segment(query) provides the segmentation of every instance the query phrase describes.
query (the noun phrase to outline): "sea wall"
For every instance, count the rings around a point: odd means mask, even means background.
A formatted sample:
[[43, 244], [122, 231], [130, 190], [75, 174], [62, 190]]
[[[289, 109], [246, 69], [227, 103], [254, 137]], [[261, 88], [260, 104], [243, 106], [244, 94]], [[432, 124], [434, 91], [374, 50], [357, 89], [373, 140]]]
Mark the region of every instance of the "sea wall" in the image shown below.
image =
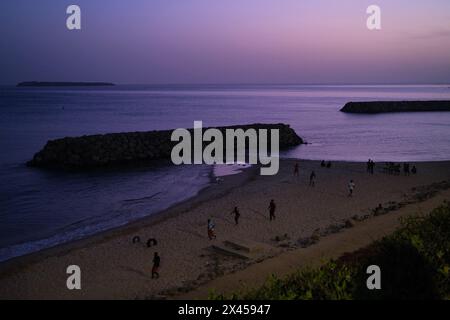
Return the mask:
[[348, 113], [363, 113], [372, 114], [376, 113], [399, 112], [418, 112], [441, 111], [450, 111], [450, 101], [375, 101], [371, 102], [348, 102], [340, 111]]
[[[172, 147], [179, 142], [172, 142], [171, 139], [172, 130], [159, 131], [116, 133], [75, 137], [68, 137], [60, 139], [48, 141], [44, 148], [34, 155], [33, 159], [26, 163], [28, 166], [37, 167], [82, 169], [104, 167], [114, 165], [140, 163], [153, 160], [170, 159]], [[280, 149], [283, 149], [305, 143], [288, 124], [252, 124], [250, 125], [223, 127], [216, 128], [224, 133], [226, 129], [236, 129], [240, 128], [246, 130], [251, 128], [256, 129], [279, 129], [280, 139]], [[193, 129], [190, 129], [192, 137]], [[209, 128], [203, 128], [204, 131]]]

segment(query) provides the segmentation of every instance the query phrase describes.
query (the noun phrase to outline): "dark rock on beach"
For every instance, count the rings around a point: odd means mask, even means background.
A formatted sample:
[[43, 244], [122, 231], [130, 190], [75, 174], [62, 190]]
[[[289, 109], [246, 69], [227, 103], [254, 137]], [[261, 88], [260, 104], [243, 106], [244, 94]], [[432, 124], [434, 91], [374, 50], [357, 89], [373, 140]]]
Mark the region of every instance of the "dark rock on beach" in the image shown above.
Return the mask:
[[442, 111], [450, 111], [450, 101], [438, 100], [440, 101], [383, 101], [361, 102], [349, 102], [340, 110], [341, 112], [350, 113], [375, 114], [377, 113], [400, 112], [419, 112]]
[[[116, 165], [141, 163], [153, 160], [161, 160], [170, 159], [172, 148], [179, 142], [172, 142], [171, 139], [172, 130], [159, 131], [116, 133], [75, 137], [68, 137], [60, 139], [48, 141], [44, 148], [35, 155], [26, 165], [36, 167], [77, 169], [98, 168]], [[226, 129], [241, 129], [245, 130], [250, 129], [279, 129], [280, 141], [280, 149], [284, 149], [304, 143], [303, 141], [289, 125], [281, 124], [251, 124], [251, 125], [220, 127], [217, 128], [224, 134]], [[190, 129], [192, 137], [194, 129]], [[209, 128], [203, 128], [204, 131]]]

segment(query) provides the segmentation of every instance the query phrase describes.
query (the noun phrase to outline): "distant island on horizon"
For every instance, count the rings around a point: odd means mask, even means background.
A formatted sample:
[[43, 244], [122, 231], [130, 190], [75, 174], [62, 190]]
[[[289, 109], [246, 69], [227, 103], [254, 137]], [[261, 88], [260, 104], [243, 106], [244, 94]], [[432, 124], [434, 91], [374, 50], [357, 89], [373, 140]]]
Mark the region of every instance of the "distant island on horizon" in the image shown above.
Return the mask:
[[25, 82], [21, 82], [16, 85], [18, 87], [83, 87], [90, 86], [115, 86], [115, 84], [114, 83], [104, 82], [48, 82], [32, 81], [29, 81]]
[[[450, 89], [450, 84], [444, 83], [330, 83], [326, 82], [322, 83], [291, 83], [277, 82], [271, 83], [261, 82], [263, 83], [255, 82], [242, 83], [226, 82], [199, 83], [195, 82], [191, 83], [175, 82], [164, 83], [154, 82], [148, 82], [132, 83], [122, 82], [118, 84], [109, 82], [81, 81], [80, 82], [74, 81], [23, 81], [23, 82], [16, 83], [16, 87], [27, 86], [88, 86], [92, 85], [96, 86], [100, 86], [104, 85], [109, 86], [124, 85], [131, 86], [314, 86], [336, 86], [340, 87], [365, 86], [444, 86]], [[11, 85], [11, 83], [4, 83], [3, 85]]]

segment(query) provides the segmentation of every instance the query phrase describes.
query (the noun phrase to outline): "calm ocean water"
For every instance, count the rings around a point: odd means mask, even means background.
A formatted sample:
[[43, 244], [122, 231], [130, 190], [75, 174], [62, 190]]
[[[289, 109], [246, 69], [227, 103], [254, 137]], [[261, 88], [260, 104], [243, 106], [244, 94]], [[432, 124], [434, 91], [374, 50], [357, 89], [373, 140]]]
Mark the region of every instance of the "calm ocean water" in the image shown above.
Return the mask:
[[0, 87], [0, 178], [0, 261], [106, 230], [157, 212], [175, 203], [193, 196], [209, 183], [212, 168], [201, 166], [144, 168], [82, 173], [66, 173], [27, 168], [24, 163], [50, 139], [88, 134], [193, 127], [193, 120], [202, 120], [205, 126], [242, 124], [259, 122], [268, 123], [281, 122], [290, 124], [309, 144], [285, 152], [284, 156], [312, 159], [351, 160], [364, 161], [368, 159], [400, 161], [450, 160], [450, 113], [409, 113], [370, 115], [342, 114], [339, 110], [347, 101], [427, 99], [450, 99], [450, 88], [446, 86], [298, 86], [294, 85], [234, 86], [212, 86], [118, 86], [111, 88], [60, 88], [56, 89]]

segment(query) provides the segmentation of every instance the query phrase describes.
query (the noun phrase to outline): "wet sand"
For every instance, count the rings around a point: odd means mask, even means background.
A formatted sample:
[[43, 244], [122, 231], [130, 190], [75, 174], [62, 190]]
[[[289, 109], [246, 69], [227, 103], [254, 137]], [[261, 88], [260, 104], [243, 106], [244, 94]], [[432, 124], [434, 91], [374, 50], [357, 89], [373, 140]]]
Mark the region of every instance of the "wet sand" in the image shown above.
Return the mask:
[[[366, 173], [366, 163], [334, 162], [331, 168], [321, 168], [319, 161], [300, 161], [300, 177], [293, 176], [293, 167], [296, 160], [281, 160], [279, 173], [275, 176], [258, 176], [259, 170], [256, 166], [246, 170], [241, 174], [224, 177], [222, 181], [205, 189], [197, 197], [173, 207], [159, 215], [73, 243], [12, 260], [0, 265], [0, 299], [137, 299], [172, 298], [182, 297], [201, 298], [211, 289], [220, 290], [225, 278], [239, 274], [244, 277], [224, 290], [239, 289], [239, 282], [245, 281], [246, 274], [258, 275], [254, 281], [248, 276], [250, 284], [258, 284], [271, 273], [281, 269], [281, 274], [304, 264], [300, 260], [295, 264], [281, 258], [287, 254], [302, 254], [306, 252], [320, 252], [320, 245], [336, 237], [330, 250], [337, 255], [347, 248], [345, 240], [338, 237], [349, 232], [356, 232], [361, 225], [370, 225], [378, 231], [377, 236], [391, 232], [398, 222], [393, 215], [414, 213], [421, 208], [425, 211], [445, 199], [449, 199], [450, 177], [450, 162], [416, 163], [419, 173], [409, 176], [385, 174], [381, 171], [382, 164], [378, 164], [373, 175]], [[251, 260], [223, 254], [211, 248], [212, 244], [222, 246], [225, 239], [237, 243], [251, 243], [262, 248]], [[82, 274], [82, 289], [70, 291], [66, 287], [66, 267], [74, 264], [80, 266]], [[151, 279], [152, 258], [155, 251], [159, 252], [161, 258], [160, 279]], [[207, 218], [212, 218], [216, 225], [217, 240], [207, 240]], [[145, 243], [133, 244], [131, 239], [138, 234], [144, 243], [150, 237], [158, 240], [158, 246], [147, 248]], [[269, 222], [268, 206], [270, 199], [274, 199], [277, 205], [275, 221]], [[241, 213], [240, 224], [236, 226], [231, 212], [234, 206], [238, 206]], [[348, 197], [347, 185], [350, 179], [355, 181], [356, 187], [353, 198]], [[368, 238], [352, 238], [353, 248], [367, 243]], [[308, 186], [309, 176], [313, 169], [317, 175], [315, 187]], [[266, 266], [258, 272], [247, 272], [258, 266]], [[282, 261], [281, 266], [271, 265], [269, 261]], [[383, 218], [387, 219], [384, 224], [375, 224]], [[383, 210], [373, 211], [381, 203]]]

